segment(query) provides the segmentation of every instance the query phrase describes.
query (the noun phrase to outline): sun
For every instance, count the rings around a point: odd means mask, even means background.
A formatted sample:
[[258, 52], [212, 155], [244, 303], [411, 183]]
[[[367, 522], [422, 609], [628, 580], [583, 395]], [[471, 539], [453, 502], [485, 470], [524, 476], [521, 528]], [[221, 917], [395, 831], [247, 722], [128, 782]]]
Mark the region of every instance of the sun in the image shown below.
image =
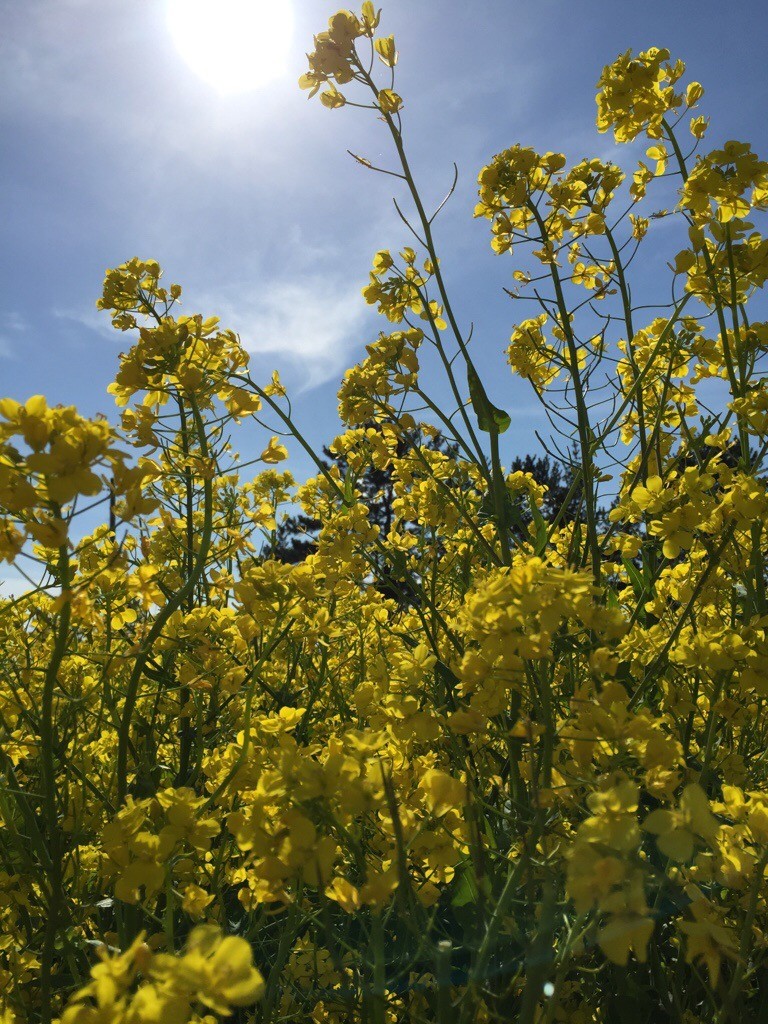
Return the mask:
[[293, 28], [293, 13], [289, 0], [167, 0], [167, 16], [169, 29], [179, 52], [193, 71], [223, 95], [253, 90], [280, 76], [285, 72]]

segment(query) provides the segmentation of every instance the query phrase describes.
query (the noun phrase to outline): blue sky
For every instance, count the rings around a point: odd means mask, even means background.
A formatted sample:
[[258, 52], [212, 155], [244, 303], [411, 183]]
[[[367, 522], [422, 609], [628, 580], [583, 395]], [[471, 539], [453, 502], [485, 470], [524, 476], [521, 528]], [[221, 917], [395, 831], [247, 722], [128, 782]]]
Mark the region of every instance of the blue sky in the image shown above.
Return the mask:
[[[295, 27], [287, 75], [250, 94], [220, 96], [182, 61], [168, 32], [164, 0], [0, 0], [0, 115], [2, 119], [3, 271], [0, 288], [0, 392], [21, 399], [42, 391], [50, 401], [77, 405], [85, 412], [115, 414], [106, 389], [125, 341], [94, 308], [105, 269], [135, 255], [155, 257], [185, 290], [185, 311], [220, 315], [224, 325], [236, 328], [253, 354], [253, 373], [265, 380], [278, 367], [294, 398], [298, 420], [318, 447], [337, 432], [335, 393], [342, 373], [384, 326], [360, 297], [374, 251], [409, 242], [390, 201], [398, 182], [363, 170], [346, 155], [347, 148], [391, 165], [387, 134], [368, 111], [326, 110], [299, 90], [295, 81], [305, 67], [304, 53], [335, 7], [320, 0], [293, 0]], [[475, 355], [495, 402], [511, 410], [514, 424], [505, 437], [507, 457], [535, 449], [534, 430], [548, 427], [527, 385], [508, 374], [502, 353], [518, 313], [503, 292], [514, 264], [489, 254], [487, 222], [472, 220], [477, 170], [497, 151], [516, 142], [566, 152], [570, 160], [611, 155], [630, 168], [639, 151], [618, 150], [594, 129], [594, 85], [603, 65], [628, 47], [667, 46], [707, 88], [700, 110], [713, 118], [707, 146], [732, 138], [750, 140], [760, 155], [768, 154], [766, 118], [768, 5], [755, 0], [727, 5], [710, 0], [632, 3], [497, 0], [412, 2], [390, 0], [384, 5], [382, 29], [395, 34], [400, 54], [398, 89], [405, 96], [405, 141], [426, 198], [433, 203], [447, 190], [455, 159], [461, 175], [455, 196], [439, 221], [436, 236], [461, 323], [475, 322]], [[678, 249], [662, 222], [639, 270], [646, 287], [664, 279], [665, 263]], [[299, 478], [310, 470], [301, 458], [291, 465]]]

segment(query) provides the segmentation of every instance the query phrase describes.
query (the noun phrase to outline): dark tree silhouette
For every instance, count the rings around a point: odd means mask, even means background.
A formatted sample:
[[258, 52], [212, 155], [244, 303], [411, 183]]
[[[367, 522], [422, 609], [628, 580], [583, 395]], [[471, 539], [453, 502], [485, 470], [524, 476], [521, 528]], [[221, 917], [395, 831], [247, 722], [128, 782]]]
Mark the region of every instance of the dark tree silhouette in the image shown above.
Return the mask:
[[[540, 456], [528, 454], [515, 457], [510, 466], [510, 472], [523, 472], [530, 473], [538, 484], [546, 486], [547, 490], [542, 503], [541, 510], [543, 518], [550, 523], [558, 513], [566, 500], [574, 478], [571, 468], [552, 460], [548, 455]], [[560, 520], [568, 523], [583, 517], [583, 489], [577, 488]], [[526, 521], [530, 520], [530, 512], [523, 512]]]
[[[510, 466], [510, 472], [529, 472], [538, 483], [547, 487], [541, 510], [545, 520], [551, 522], [563, 506], [573, 482], [573, 472], [568, 464], [562, 464], [546, 456], [528, 454], [515, 457]], [[285, 517], [278, 527], [274, 548], [264, 550], [262, 554], [290, 564], [301, 562], [316, 549], [318, 534], [322, 526], [321, 522], [301, 512]], [[381, 536], [386, 537], [392, 528], [394, 517], [394, 491], [392, 470], [369, 466], [357, 481], [362, 500], [368, 506], [370, 522], [379, 526]], [[417, 430], [404, 437], [400, 443], [398, 454], [403, 457], [409, 449], [417, 444], [453, 457], [458, 453], [456, 447], [441, 435], [424, 438]], [[571, 497], [561, 518], [564, 523], [581, 520], [584, 516], [582, 489], [577, 488]], [[337, 455], [326, 446], [323, 450], [325, 467], [336, 464], [343, 480], [348, 467], [347, 459]], [[531, 517], [530, 511], [525, 507], [518, 510], [526, 526]], [[419, 528], [414, 523], [411, 528], [415, 531]], [[600, 509], [601, 519], [606, 514]]]
[[[381, 469], [369, 465], [356, 482], [362, 501], [368, 508], [370, 523], [379, 526], [381, 538], [388, 536], [394, 521], [394, 480], [391, 468]], [[316, 550], [318, 533], [322, 527], [321, 522], [303, 513], [298, 513], [287, 517], [278, 525], [275, 547], [262, 553], [281, 561], [292, 564], [302, 561], [310, 554]], [[439, 433], [434, 437], [424, 437], [418, 429], [405, 434], [398, 444], [397, 456], [404, 457], [409, 449], [418, 446], [442, 453], [450, 457], [456, 457], [457, 448]], [[326, 445], [323, 449], [323, 463], [327, 469], [333, 464], [337, 466], [343, 480], [346, 475], [348, 467], [347, 459], [332, 452]]]

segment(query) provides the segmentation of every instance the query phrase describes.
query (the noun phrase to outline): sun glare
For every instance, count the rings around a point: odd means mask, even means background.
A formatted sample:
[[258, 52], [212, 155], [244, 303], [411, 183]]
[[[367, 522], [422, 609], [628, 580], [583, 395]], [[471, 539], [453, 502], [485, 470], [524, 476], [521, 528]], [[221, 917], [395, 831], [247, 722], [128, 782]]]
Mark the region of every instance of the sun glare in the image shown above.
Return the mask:
[[193, 71], [223, 95], [252, 90], [280, 76], [285, 71], [293, 27], [293, 14], [289, 0], [168, 0], [168, 25], [178, 51]]

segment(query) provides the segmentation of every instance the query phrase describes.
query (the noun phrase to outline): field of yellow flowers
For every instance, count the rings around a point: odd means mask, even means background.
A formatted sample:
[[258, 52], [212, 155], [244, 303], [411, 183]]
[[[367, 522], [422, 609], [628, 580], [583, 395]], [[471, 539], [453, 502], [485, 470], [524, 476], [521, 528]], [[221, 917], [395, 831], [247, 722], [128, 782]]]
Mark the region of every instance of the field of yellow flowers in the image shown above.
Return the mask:
[[[577, 454], [566, 510], [545, 520], [542, 487], [530, 473], [505, 471], [498, 442], [511, 417], [493, 403], [472, 362], [472, 344], [450, 302], [432, 232], [436, 211], [425, 207], [404, 151], [394, 38], [379, 34], [380, 13], [367, 1], [358, 15], [342, 10], [316, 38], [301, 85], [331, 109], [355, 102], [380, 120], [412, 211], [406, 249], [376, 253], [365, 297], [390, 323], [341, 383], [338, 410], [347, 429], [331, 445], [347, 469], [322, 461], [305, 438], [280, 380], [254, 381], [241, 340], [212, 317], [179, 312], [180, 286], [164, 284], [156, 261], [134, 258], [107, 273], [99, 306], [127, 339], [111, 391], [122, 413], [119, 428], [37, 397], [0, 402], [0, 558], [30, 575], [29, 592], [0, 602], [0, 1013], [1, 1024], [181, 1024], [219, 1020], [329, 1024], [765, 1022], [768, 1018], [768, 625], [765, 455], [768, 448], [767, 323], [750, 319], [750, 301], [768, 278], [768, 243], [754, 225], [768, 206], [768, 166], [742, 141], [706, 151], [707, 118], [691, 113], [704, 91], [663, 48], [621, 55], [599, 78], [597, 129], [625, 144], [647, 139], [646, 157], [628, 173], [596, 158], [568, 166], [564, 155], [512, 145], [479, 171], [477, 216], [489, 220], [492, 249], [515, 262], [514, 283], [530, 314], [510, 326], [509, 367], [527, 380]], [[669, 285], [651, 316], [632, 302], [632, 275], [652, 216], [681, 223], [688, 246], [669, 256]], [[292, 499], [322, 525], [314, 552], [294, 565], [267, 556], [264, 547]], [[360, 482], [373, 466], [393, 481], [392, 528], [383, 534], [362, 500]], [[258, 472], [235, 452], [234, 426], [247, 419], [266, 427]], [[318, 474], [298, 488], [282, 468], [287, 434], [316, 462]], [[456, 406], [445, 409], [421, 387], [420, 370], [442, 371]], [[674, 209], [648, 213], [658, 178], [677, 189]], [[105, 524], [84, 537], [77, 516], [101, 502]], [[429, 445], [439, 430], [451, 449]]]

